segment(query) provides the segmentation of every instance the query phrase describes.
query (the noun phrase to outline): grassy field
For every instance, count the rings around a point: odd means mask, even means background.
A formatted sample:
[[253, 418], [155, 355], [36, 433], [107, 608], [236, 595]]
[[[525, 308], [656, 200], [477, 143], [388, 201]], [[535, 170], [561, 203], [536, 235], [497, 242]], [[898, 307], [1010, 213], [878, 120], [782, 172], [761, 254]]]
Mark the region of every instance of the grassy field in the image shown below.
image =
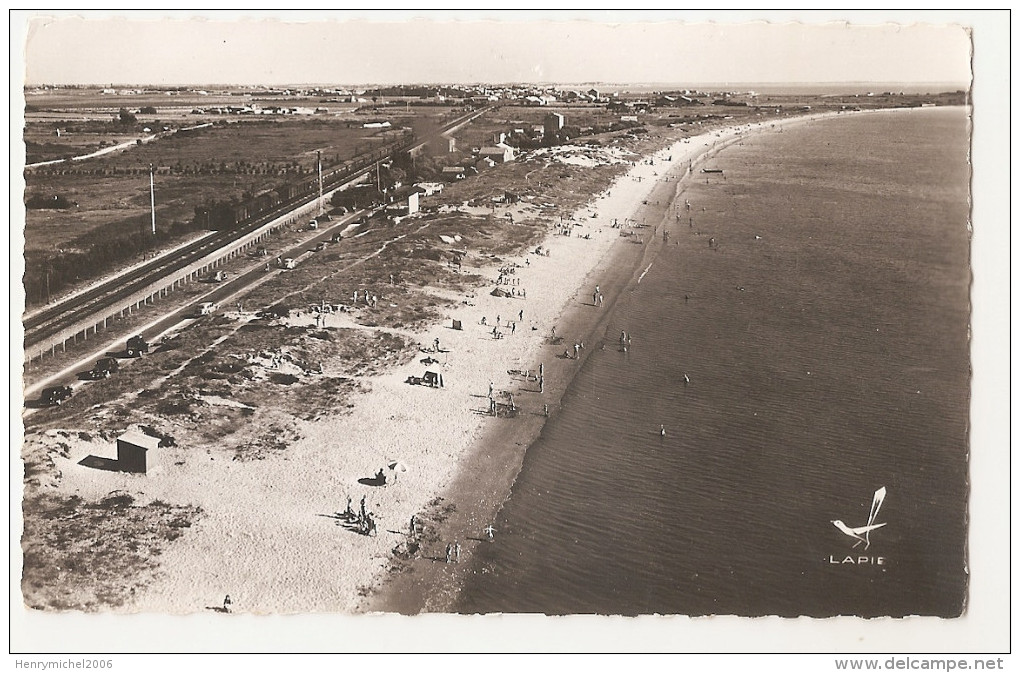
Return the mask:
[[[378, 148], [398, 137], [399, 131], [361, 128], [361, 123], [337, 118], [313, 117], [242, 121], [166, 136], [155, 141], [95, 159], [43, 167], [26, 172], [25, 201], [33, 197], [52, 198], [58, 195], [75, 204], [66, 209], [27, 209], [24, 232], [26, 262], [31, 269], [45, 269], [51, 260], [69, 251], [89, 252], [97, 237], [110, 241], [143, 233], [151, 227], [148, 166], [156, 168], [155, 187], [157, 231], [184, 229], [173, 224], [191, 221], [199, 205], [212, 200], [242, 199], [246, 194], [254, 194], [315, 174], [316, 152], [321, 152], [326, 165], [342, 162]], [[87, 271], [100, 274], [108, 269], [91, 268]], [[92, 149], [87, 141], [81, 149]]]

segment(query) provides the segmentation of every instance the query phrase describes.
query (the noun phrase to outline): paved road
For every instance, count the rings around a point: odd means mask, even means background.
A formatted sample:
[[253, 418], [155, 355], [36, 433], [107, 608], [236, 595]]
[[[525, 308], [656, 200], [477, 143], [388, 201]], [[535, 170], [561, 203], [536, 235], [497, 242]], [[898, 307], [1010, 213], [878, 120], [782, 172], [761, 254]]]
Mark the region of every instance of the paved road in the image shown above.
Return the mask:
[[[178, 331], [202, 318], [197, 317], [199, 304], [212, 301], [227, 310], [253, 286], [264, 280], [267, 276], [287, 272], [272, 265], [268, 273], [261, 264], [249, 271], [219, 283], [211, 284], [211, 289], [184, 306], [171, 310], [161, 317], [135, 331], [151, 343], [156, 343], [166, 334]], [[89, 370], [97, 359], [108, 356], [124, 357], [125, 339], [119, 338], [115, 341], [94, 341], [98, 344], [95, 350], [57, 373], [35, 383], [25, 389], [26, 414], [32, 413], [38, 401], [38, 395], [45, 386], [69, 385], [75, 388], [90, 383], [78, 379], [79, 373]], [[358, 211], [339, 219], [304, 241], [281, 252], [280, 257], [297, 259], [303, 255], [318, 253], [310, 252], [321, 242], [330, 240], [334, 234], [347, 231], [355, 220], [368, 215], [368, 211]], [[122, 360], [119, 376], [128, 375], [123, 370], [130, 365], [131, 360]], [[271, 265], [276, 257], [267, 260]]]

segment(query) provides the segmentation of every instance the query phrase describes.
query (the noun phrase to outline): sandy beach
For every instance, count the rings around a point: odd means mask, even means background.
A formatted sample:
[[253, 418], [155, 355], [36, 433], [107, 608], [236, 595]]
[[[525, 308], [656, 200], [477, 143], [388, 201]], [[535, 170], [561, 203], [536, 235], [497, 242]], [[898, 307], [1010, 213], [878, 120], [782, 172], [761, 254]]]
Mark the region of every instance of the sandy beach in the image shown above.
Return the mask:
[[[689, 170], [694, 177], [714, 151], [748, 133], [771, 128], [764, 124], [720, 129], [680, 141], [640, 161], [563, 224], [569, 237], [551, 228], [540, 254], [522, 255], [476, 271], [492, 282], [460, 300], [459, 307], [423, 333], [410, 334], [422, 349], [411, 363], [372, 377], [346, 413], [298, 424], [299, 436], [284, 454], [242, 463], [168, 449], [163, 459], [167, 467], [144, 476], [85, 469], [77, 463], [96, 448], [88, 441], [71, 440], [67, 455], [53, 458], [67, 488], [86, 498], [100, 498], [116, 490], [145, 494], [138, 501], [163, 501], [200, 506], [203, 517], [160, 557], [160, 574], [123, 611], [191, 613], [217, 609], [229, 593], [233, 612], [262, 614], [443, 611], [457, 590], [459, 564], [445, 562], [446, 545], [459, 541], [464, 556], [485, 539], [483, 532], [509, 492], [528, 444], [540, 433], [547, 412], [553, 415], [579, 361], [563, 355], [577, 350], [581, 359], [596, 345], [590, 337], [633, 271], [614, 268], [618, 255], [653, 240], [681, 177]], [[377, 536], [361, 535], [341, 516], [349, 501], [356, 512], [362, 500], [377, 523]], [[408, 384], [408, 376], [422, 376], [427, 369], [442, 375], [443, 387]], [[395, 563], [393, 557], [412, 540], [421, 545], [410, 565]], [[338, 315], [327, 315], [325, 326], [355, 326]], [[490, 415], [489, 384], [499, 405], [499, 416]], [[391, 478], [385, 486], [370, 482], [380, 469]], [[412, 515], [419, 521], [416, 539], [409, 536]], [[491, 295], [494, 287], [513, 291], [510, 297]], [[802, 117], [774, 122], [774, 126], [810, 119]], [[541, 366], [545, 378], [541, 393], [537, 376]], [[593, 306], [596, 284], [603, 298]], [[386, 469], [398, 461], [407, 471]], [[497, 285], [501, 267], [508, 272]], [[509, 414], [511, 394], [516, 413]]]

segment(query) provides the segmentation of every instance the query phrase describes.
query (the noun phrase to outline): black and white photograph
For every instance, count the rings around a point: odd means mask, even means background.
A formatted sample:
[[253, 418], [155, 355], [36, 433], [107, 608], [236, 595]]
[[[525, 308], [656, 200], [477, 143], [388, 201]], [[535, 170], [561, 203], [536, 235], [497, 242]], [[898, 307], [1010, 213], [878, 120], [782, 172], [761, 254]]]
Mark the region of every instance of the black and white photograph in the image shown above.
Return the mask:
[[991, 166], [976, 134], [1007, 143], [1008, 99], [1008, 45], [981, 42], [1007, 12], [492, 11], [23, 10], [11, 11], [11, 652], [530, 652], [821, 653], [1009, 651], [1008, 268], [1008, 162]]

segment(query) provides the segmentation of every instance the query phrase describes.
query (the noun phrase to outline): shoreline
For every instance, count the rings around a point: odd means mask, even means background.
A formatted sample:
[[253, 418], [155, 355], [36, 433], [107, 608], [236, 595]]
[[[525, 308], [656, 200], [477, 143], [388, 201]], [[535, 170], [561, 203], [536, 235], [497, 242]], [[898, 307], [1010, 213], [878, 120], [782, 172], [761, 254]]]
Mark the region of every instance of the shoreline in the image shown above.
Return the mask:
[[[140, 495], [139, 502], [182, 502], [202, 508], [203, 515], [183, 538], [160, 554], [159, 575], [128, 604], [112, 611], [192, 614], [213, 609], [226, 593], [232, 597], [235, 612], [261, 614], [403, 612], [440, 611], [455, 601], [460, 571], [472, 565], [442, 563], [445, 544], [459, 539], [470, 561], [470, 545], [480, 543], [483, 530], [508, 497], [527, 450], [544, 425], [543, 403], [554, 413], [578, 366], [598, 341], [591, 336], [634, 277], [640, 260], [656, 242], [657, 225], [681, 182], [661, 180], [668, 173], [665, 158], [672, 153], [675, 172], [698, 166], [721, 148], [751, 132], [771, 128], [764, 123], [714, 128], [643, 156], [605, 191], [575, 212], [571, 237], [555, 235], [552, 223], [543, 243], [551, 255], [508, 258], [529, 298], [501, 298], [480, 290], [445, 314], [441, 322], [413, 335], [422, 348], [410, 363], [361, 379], [365, 386], [352, 408], [315, 420], [278, 419], [285, 439], [293, 435], [284, 453], [253, 462], [237, 462], [183, 447], [167, 450], [164, 460], [175, 467], [151, 473], [142, 481], [130, 474], [82, 469], [80, 458], [110, 450], [95, 440], [70, 438], [66, 454], [53, 456], [54, 467], [63, 474], [61, 490], [95, 501], [118, 489]], [[428, 518], [438, 506], [452, 508], [428, 531], [436, 537], [403, 568], [396, 554], [407, 542], [410, 517]], [[356, 505], [363, 496], [379, 524], [377, 537], [362, 536], [344, 525], [341, 513], [349, 496]], [[497, 391], [513, 392], [520, 411], [515, 419], [489, 417], [486, 391], [491, 380]], [[381, 488], [369, 482], [378, 469], [395, 460], [408, 466], [397, 481]], [[420, 375], [426, 368], [443, 373], [443, 388], [407, 385], [407, 375]], [[643, 244], [630, 244], [612, 222], [644, 217], [647, 227], [633, 227]], [[546, 365], [546, 392], [511, 371], [535, 369]], [[495, 316], [517, 319], [516, 329], [497, 340], [490, 334]], [[557, 357], [576, 340], [586, 342], [581, 361]], [[435, 338], [442, 342], [442, 362], [422, 365]], [[396, 604], [386, 597], [400, 594], [399, 584], [423, 605]], [[607, 306], [591, 306], [592, 285], [602, 284]], [[553, 324], [566, 340], [554, 348], [547, 343]], [[490, 278], [495, 287], [495, 265], [469, 270]], [[778, 126], [821, 116], [811, 115], [775, 121]], [[617, 264], [625, 253], [635, 256], [635, 266]], [[463, 329], [452, 329], [452, 320], [461, 320]]]
[[[646, 165], [647, 156], [633, 169], [616, 180], [612, 186], [595, 199], [600, 200], [617, 188], [633, 181], [642, 166], [652, 169], [648, 188], [640, 190], [632, 211], [623, 217], [643, 224], [633, 230], [641, 240], [639, 245], [626, 245], [635, 238], [616, 234], [599, 259], [583, 271], [583, 278], [560, 308], [554, 321], [557, 333], [586, 343], [579, 362], [557, 358], [563, 345], [553, 346], [544, 339], [531, 347], [528, 368], [535, 368], [543, 358], [550, 383], [543, 394], [543, 403], [549, 403], [550, 415], [555, 414], [577, 371], [602, 340], [612, 342], [612, 335], [604, 335], [605, 325], [619, 296], [638, 281], [646, 260], [660, 250], [660, 226], [669, 227], [669, 209], [675, 199], [698, 173], [695, 168], [713, 157], [720, 150], [751, 133], [768, 129], [742, 125], [713, 130], [675, 143], [652, 154], [658, 162], [655, 167]], [[442, 492], [443, 501], [454, 502], [458, 508], [439, 528], [439, 539], [444, 542], [424, 560], [418, 560], [408, 569], [380, 577], [373, 594], [360, 604], [355, 612], [414, 614], [450, 611], [468, 574], [485, 571], [471, 563], [471, 548], [485, 543], [483, 529], [493, 522], [510, 496], [529, 447], [542, 435], [545, 417], [517, 419], [509, 431], [504, 424], [479, 427], [454, 479]], [[440, 558], [443, 545], [455, 541], [461, 542], [466, 556], [459, 564], [447, 564]], [[606, 304], [596, 309], [587, 296], [588, 288], [598, 284], [605, 288]], [[833, 115], [819, 114], [780, 121], [785, 124]], [[666, 171], [662, 157], [677, 155]], [[543, 245], [562, 237], [550, 233]], [[551, 368], [550, 361], [568, 366]]]

